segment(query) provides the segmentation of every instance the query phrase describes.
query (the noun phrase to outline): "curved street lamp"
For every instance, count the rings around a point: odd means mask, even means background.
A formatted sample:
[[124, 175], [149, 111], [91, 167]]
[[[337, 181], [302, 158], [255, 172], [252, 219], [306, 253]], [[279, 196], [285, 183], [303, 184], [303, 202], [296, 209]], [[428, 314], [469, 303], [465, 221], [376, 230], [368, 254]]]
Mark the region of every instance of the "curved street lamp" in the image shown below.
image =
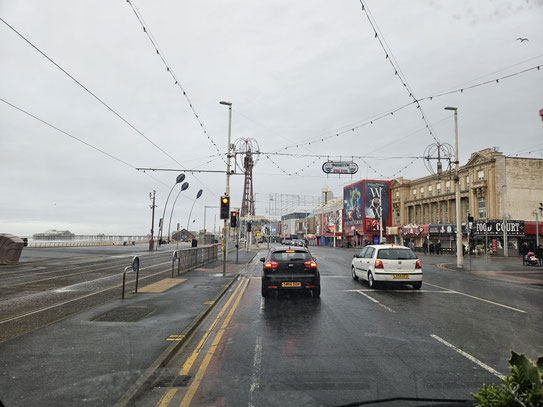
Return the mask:
[[189, 215], [187, 223], [187, 233], [188, 231], [190, 222], [191, 214], [192, 214], [193, 208], [197, 199], [200, 198], [204, 190], [200, 189], [197, 194], [196, 197], [193, 202]]
[[160, 231], [159, 236], [159, 244], [157, 245], [157, 249], [159, 245], [160, 246], [162, 238], [162, 232], [163, 230], [165, 213], [168, 201], [171, 194], [176, 185], [184, 181], [185, 177], [185, 174], [181, 173], [183, 174], [179, 174], [176, 178], [176, 181], [169, 193], [165, 204], [164, 206], [163, 215], [161, 221]]
[[189, 186], [189, 184], [188, 182], [184, 182], [181, 187], [181, 189], [178, 193], [176, 197], [172, 206], [169, 223], [168, 232], [168, 239], [170, 238], [170, 234], [171, 224], [173, 213], [177, 200], [181, 192], [186, 190]]

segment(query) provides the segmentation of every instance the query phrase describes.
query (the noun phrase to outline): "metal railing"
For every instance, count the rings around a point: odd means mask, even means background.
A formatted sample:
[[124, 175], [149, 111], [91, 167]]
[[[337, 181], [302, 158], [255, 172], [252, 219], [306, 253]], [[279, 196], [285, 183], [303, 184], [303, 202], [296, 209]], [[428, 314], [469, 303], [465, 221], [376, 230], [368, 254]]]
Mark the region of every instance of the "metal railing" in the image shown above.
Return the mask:
[[[63, 247], [80, 247], [103, 246], [122, 246], [125, 242], [120, 242], [104, 241], [100, 242], [95, 241], [81, 242], [29, 242], [27, 247], [34, 248], [40, 248]], [[136, 241], [135, 244], [148, 244], [148, 242]], [[126, 244], [128, 246], [133, 246], [131, 241], [127, 241]]]
[[[171, 278], [174, 278], [175, 261], [177, 261], [177, 275], [179, 275], [183, 272], [189, 271], [196, 268], [217, 260], [220, 246], [219, 244], [213, 244], [213, 245], [196, 248], [186, 248], [175, 250], [172, 253]], [[135, 293], [137, 293], [138, 285], [140, 263], [139, 259], [136, 255], [132, 261], [131, 266], [127, 266], [124, 270], [123, 274], [122, 289], [122, 297], [124, 300], [126, 277], [126, 273], [132, 271], [136, 272], [135, 289]]]

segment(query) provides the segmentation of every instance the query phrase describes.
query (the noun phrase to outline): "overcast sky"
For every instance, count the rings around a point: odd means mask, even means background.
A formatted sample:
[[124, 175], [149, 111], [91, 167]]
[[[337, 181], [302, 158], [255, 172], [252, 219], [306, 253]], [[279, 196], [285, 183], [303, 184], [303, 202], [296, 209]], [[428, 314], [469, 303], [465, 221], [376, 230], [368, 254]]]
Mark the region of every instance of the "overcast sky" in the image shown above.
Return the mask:
[[[345, 185], [361, 179], [387, 179], [411, 162], [412, 158], [388, 158], [421, 156], [433, 140], [415, 104], [383, 119], [332, 138], [328, 137], [413, 101], [394, 72], [358, 0], [249, 1], [187, 0], [133, 1], [190, 100], [205, 130], [223, 153], [226, 149], [228, 108], [219, 104], [222, 99], [233, 103], [232, 140], [248, 136], [258, 141], [261, 151], [272, 152], [300, 142], [325, 138], [323, 142], [281, 151], [301, 155], [261, 157], [253, 171], [258, 214], [266, 214], [269, 193], [318, 195], [325, 182], [338, 195]], [[144, 31], [127, 1], [0, 0], [0, 17], [187, 169], [225, 170], [225, 166]], [[148, 234], [151, 222], [149, 192], [156, 189], [159, 218], [176, 173], [152, 173], [153, 178], [100, 153], [0, 101], [0, 231], [24, 236], [50, 229], [70, 229], [73, 233]], [[543, 63], [543, 0], [434, 1], [430, 0], [370, 0], [366, 3], [416, 99], [502, 77]], [[180, 168], [174, 161], [111, 112], [0, 21], [0, 97], [67, 132], [135, 167]], [[444, 106], [458, 106], [461, 163], [465, 163], [473, 151], [495, 146], [507, 154], [534, 151], [523, 156], [542, 157], [543, 124], [537, 112], [543, 108], [543, 68], [466, 91], [419, 102], [439, 141], [454, 144], [453, 118]], [[225, 174], [186, 174], [191, 187], [180, 195], [172, 220], [185, 226], [192, 202], [199, 188], [205, 189], [194, 210], [192, 230], [203, 227], [204, 205], [216, 206], [225, 188]], [[330, 155], [330, 159], [350, 159], [350, 155], [373, 155], [372, 159], [355, 159], [361, 169], [355, 177], [327, 177], [320, 169], [326, 158], [306, 157], [312, 154]], [[420, 159], [395, 176], [415, 178], [429, 174]], [[232, 206], [241, 206], [243, 177], [234, 175], [231, 182]], [[212, 229], [216, 210], [209, 209], [206, 228]]]

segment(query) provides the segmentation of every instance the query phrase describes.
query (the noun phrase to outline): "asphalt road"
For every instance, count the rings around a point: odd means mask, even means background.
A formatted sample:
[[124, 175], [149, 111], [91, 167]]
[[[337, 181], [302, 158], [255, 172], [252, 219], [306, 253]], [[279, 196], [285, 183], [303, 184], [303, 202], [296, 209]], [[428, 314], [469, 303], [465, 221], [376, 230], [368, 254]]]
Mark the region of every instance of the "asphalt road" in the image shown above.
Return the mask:
[[[335, 406], [366, 401], [399, 397], [406, 398], [471, 400], [470, 393], [478, 390], [485, 383], [499, 383], [501, 375], [509, 374], [508, 360], [511, 348], [534, 359], [543, 353], [543, 290], [537, 286], [488, 278], [473, 273], [448, 270], [437, 266], [441, 263], [454, 263], [454, 257], [423, 257], [423, 285], [421, 290], [412, 290], [410, 286], [370, 290], [366, 284], [352, 279], [349, 271], [353, 250], [313, 248], [321, 274], [322, 294], [320, 300], [293, 292], [264, 300], [260, 294], [260, 263], [254, 261], [245, 274], [210, 315], [197, 333], [161, 371], [159, 378], [134, 404], [141, 406], [312, 406], [316, 405]], [[425, 405], [421, 402], [397, 401], [378, 405]]]

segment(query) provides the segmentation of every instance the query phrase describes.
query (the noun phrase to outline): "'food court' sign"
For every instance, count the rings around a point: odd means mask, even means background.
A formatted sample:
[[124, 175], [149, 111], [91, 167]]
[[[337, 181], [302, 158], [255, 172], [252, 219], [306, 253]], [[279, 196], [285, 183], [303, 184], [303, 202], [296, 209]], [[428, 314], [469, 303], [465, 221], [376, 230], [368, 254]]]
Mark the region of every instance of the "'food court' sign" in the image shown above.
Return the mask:
[[[473, 235], [480, 235], [499, 236], [503, 235], [504, 231], [504, 221], [490, 220], [492, 221], [477, 221], [473, 223], [472, 230]], [[514, 236], [524, 236], [524, 221], [512, 220], [507, 220], [507, 234]]]

